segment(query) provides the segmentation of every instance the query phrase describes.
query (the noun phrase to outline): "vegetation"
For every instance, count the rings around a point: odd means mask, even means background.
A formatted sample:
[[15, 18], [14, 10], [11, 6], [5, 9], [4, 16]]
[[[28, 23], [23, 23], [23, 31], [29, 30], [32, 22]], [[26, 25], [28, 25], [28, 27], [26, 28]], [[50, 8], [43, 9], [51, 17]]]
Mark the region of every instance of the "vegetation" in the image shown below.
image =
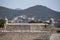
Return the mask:
[[4, 26], [5, 20], [4, 19], [0, 19], [0, 28], [3, 28]]
[[60, 28], [60, 24], [59, 26], [56, 27]]
[[[56, 31], [58, 32], [56, 33], [60, 33], [60, 29]], [[59, 26], [56, 27], [59, 28], [60, 28], [60, 24]]]
[[57, 30], [57, 33], [60, 33], [60, 30]]
[[33, 20], [31, 21], [27, 22], [29, 23], [35, 23], [35, 21]]
[[[44, 20], [48, 19], [53, 16], [55, 19], [56, 19], [60, 19], [60, 12], [55, 11], [48, 8], [42, 5], [35, 5], [37, 6], [33, 6], [24, 10], [16, 10], [8, 8], [1, 6], [0, 7], [0, 17], [5, 18], [5, 16], [9, 18], [7, 19], [11, 19], [16, 16], [22, 15], [29, 15], [26, 17], [28, 18], [28, 16], [30, 17], [34, 17], [33, 16], [38, 19], [38, 18], [42, 18]], [[55, 17], [56, 17], [57, 18], [55, 18]]]
[[27, 23], [45, 23], [42, 21], [36, 21], [32, 20]]

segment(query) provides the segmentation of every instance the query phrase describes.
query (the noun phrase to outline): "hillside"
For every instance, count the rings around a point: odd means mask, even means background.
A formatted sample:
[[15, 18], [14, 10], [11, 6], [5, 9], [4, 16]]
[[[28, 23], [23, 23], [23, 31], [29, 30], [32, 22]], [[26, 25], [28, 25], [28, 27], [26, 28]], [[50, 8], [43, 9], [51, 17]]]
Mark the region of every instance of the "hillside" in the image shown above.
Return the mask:
[[60, 12], [55, 11], [47, 7], [41, 5], [37, 5], [23, 10], [19, 10], [11, 9], [4, 7], [0, 6], [0, 18], [4, 18], [7, 17], [8, 19], [12, 19], [14, 17], [21, 15], [25, 15], [30, 17], [34, 17], [33, 16], [37, 19], [46, 20], [51, 18], [52, 17], [56, 18], [54, 19], [58, 21], [60, 20], [60, 16], [59, 18], [60, 14]]

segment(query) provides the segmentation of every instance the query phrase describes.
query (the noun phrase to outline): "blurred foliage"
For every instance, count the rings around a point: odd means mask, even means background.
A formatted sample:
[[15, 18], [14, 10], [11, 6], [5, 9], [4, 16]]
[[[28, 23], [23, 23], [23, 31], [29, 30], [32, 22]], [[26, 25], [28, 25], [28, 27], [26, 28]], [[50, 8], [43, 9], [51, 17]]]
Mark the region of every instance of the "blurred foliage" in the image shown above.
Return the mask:
[[57, 30], [57, 33], [60, 33], [60, 30]]
[[38, 21], [32, 20], [27, 23], [45, 23], [42, 21]]
[[0, 28], [3, 28], [4, 26], [5, 20], [4, 19], [0, 19]]
[[59, 26], [56, 27], [60, 28], [60, 24]]
[[32, 20], [27, 23], [36, 23], [34, 22], [36, 21]]

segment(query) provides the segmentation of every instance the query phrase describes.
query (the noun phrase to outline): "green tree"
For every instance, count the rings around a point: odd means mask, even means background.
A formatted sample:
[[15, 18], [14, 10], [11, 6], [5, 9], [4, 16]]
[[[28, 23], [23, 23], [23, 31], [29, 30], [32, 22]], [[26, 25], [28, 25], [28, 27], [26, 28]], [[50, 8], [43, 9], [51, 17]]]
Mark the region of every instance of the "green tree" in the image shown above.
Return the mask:
[[32, 20], [27, 23], [45, 23], [42, 21], [38, 21]]
[[5, 20], [4, 19], [0, 19], [0, 28], [3, 28], [4, 26]]
[[37, 23], [33, 20], [32, 20], [27, 23]]

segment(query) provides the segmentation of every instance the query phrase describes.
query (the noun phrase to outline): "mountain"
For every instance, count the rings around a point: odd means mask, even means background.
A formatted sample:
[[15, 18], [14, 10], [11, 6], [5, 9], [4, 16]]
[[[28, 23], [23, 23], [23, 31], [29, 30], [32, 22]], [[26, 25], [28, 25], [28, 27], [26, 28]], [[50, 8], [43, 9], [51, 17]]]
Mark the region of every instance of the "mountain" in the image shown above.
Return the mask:
[[44, 6], [40, 5], [35, 5], [37, 6], [34, 6], [24, 10], [24, 13], [28, 16], [37, 16], [35, 17], [39, 18], [43, 20], [50, 19], [52, 17], [56, 18], [54, 19], [59, 18], [60, 14], [60, 12], [55, 11]]
[[47, 7], [41, 5], [37, 5], [23, 10], [16, 10], [4, 7], [0, 6], [0, 18], [4, 18], [7, 17], [8, 19], [12, 19], [14, 17], [22, 15], [25, 15], [29, 17], [35, 17], [36, 19], [47, 20], [51, 18], [52, 16], [56, 21], [60, 21], [60, 17], [58, 16], [60, 16], [60, 12], [55, 11]]
[[19, 13], [23, 10], [17, 10], [4, 7], [0, 6], [0, 18], [4, 18], [7, 17], [8, 19], [12, 19], [12, 18], [21, 14]]

